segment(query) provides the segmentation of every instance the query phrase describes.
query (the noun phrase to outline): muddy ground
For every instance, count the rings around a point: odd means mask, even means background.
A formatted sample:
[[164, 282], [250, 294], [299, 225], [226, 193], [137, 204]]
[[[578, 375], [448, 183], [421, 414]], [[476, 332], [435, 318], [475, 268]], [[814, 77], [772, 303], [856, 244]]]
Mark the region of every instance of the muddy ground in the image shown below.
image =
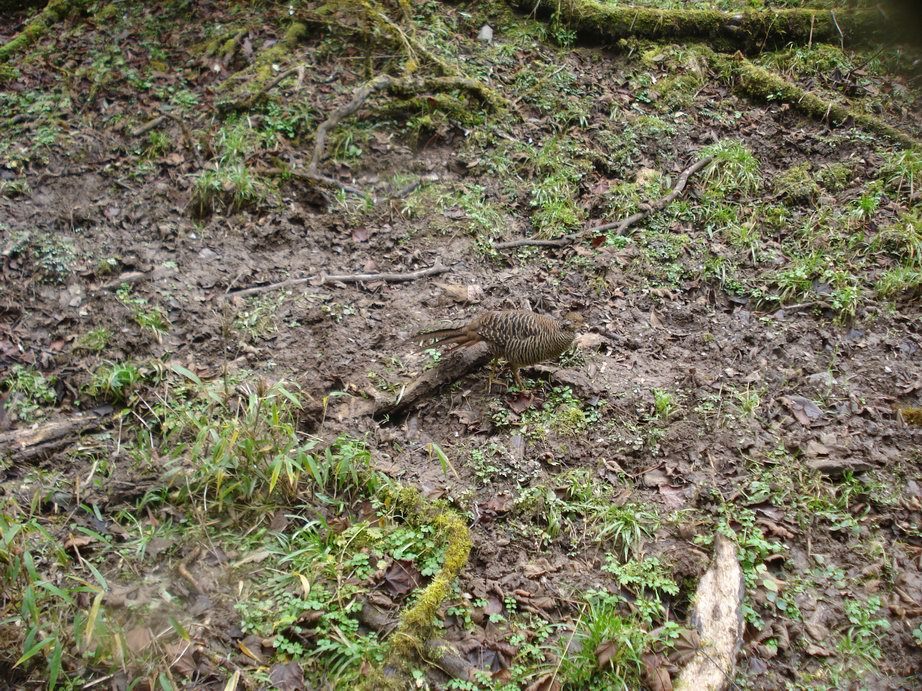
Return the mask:
[[[322, 165], [324, 174], [376, 195], [375, 206], [299, 181], [264, 178], [271, 192], [257, 203], [196, 213], [196, 176], [218, 158], [227, 117], [214, 110], [221, 85], [285, 32], [284, 12], [274, 7], [261, 15], [210, 3], [175, 3], [160, 14], [126, 2], [66, 21], [16, 62], [18, 74], [4, 86], [0, 179], [8, 183], [0, 203], [0, 381], [21, 365], [53, 381], [54, 398], [29, 417], [4, 408], [0, 430], [12, 433], [95, 408], [103, 425], [24, 463], [13, 451], [0, 465], [0, 496], [8, 514], [33, 516], [64, 544], [83, 528], [118, 536], [122, 513], [163, 483], [157, 453], [138, 454], [141, 410], [112, 421], [122, 403], [86, 393], [94, 373], [108, 363], [179, 364], [207, 381], [228, 372], [299, 387], [306, 405], [298, 427], [328, 443], [342, 433], [365, 441], [375, 468], [433, 498], [447, 499], [467, 516], [474, 546], [452, 603], [470, 604], [471, 622], [444, 613], [443, 637], [493, 675], [483, 688], [528, 684], [542, 675], [515, 675], [517, 644], [509, 641], [525, 604], [541, 621], [579, 626], [584, 592], [620, 589], [605, 564], [615, 542], [594, 541], [590, 521], [570, 504], [579, 482], [658, 517], [630, 549], [638, 557], [660, 556], [680, 590], [654, 622], [683, 621], [691, 594], [708, 564], [710, 535], [721, 525], [737, 530], [747, 574], [747, 625], [735, 683], [743, 688], [915, 688], [922, 682], [922, 434], [901, 412], [922, 406], [922, 322], [918, 292], [880, 298], [872, 286], [898, 259], [852, 249], [918, 207], [918, 192], [883, 192], [869, 218], [848, 230], [858, 241], [815, 246], [864, 259], [850, 270], [862, 291], [852, 314], [835, 310], [824, 278], [809, 276], [807, 292], [773, 300], [767, 275], [793, 262], [789, 241], [826, 209], [830, 235], [883, 169], [894, 144], [861, 130], [808, 120], [783, 103], [752, 103], [710, 74], [673, 101], [654, 89], [673, 57], [643, 62], [639, 50], [591, 45], [557, 46], [535, 20], [477, 7], [444, 5], [420, 9], [421, 33], [489, 81], [524, 117], [457, 122], [389, 112], [382, 96], [341, 127], [355, 129]], [[574, 199], [585, 224], [613, 220], [604, 194], [650, 169], [674, 180], [702, 148], [728, 139], [741, 141], [758, 162], [762, 185], [735, 203], [749, 211], [766, 199], [788, 210], [782, 229], [763, 228], [754, 249], [737, 246], [693, 213], [705, 204], [705, 178], [691, 178], [685, 207], [620, 239], [508, 252], [484, 251], [489, 243], [531, 235], [538, 164], [522, 163], [522, 144], [540, 149], [555, 138], [586, 149]], [[407, 341], [422, 327], [468, 319], [480, 310], [512, 307], [584, 314], [587, 327], [575, 355], [525, 371], [532, 394], [510, 393], [506, 374], [488, 394], [485, 371], [466, 378], [394, 422], [350, 416], [350, 401], [390, 397], [434, 358]], [[180, 684], [221, 685], [236, 667], [255, 688], [261, 679], [237, 644], [243, 636], [233, 604], [242, 556], [208, 548], [200, 559], [180, 535], [128, 568], [114, 553], [98, 550], [97, 568], [112, 579], [106, 607], [176, 595], [165, 610], [202, 625], [194, 639], [227, 654], [172, 673]], [[308, 65], [297, 84], [285, 81], [269, 98], [281, 110], [251, 109], [249, 127], [276, 136], [252, 139], [244, 156], [250, 169], [306, 165], [316, 124], [365, 79], [363, 43], [309, 21], [307, 34], [284, 60]], [[406, 283], [310, 283], [242, 298], [235, 291], [311, 275], [415, 271], [440, 261], [449, 273]], [[862, 77], [868, 91], [902, 93], [900, 104], [881, 114], [914, 136], [922, 134], [918, 97], [907, 75], [882, 70]], [[807, 162], [812, 176], [846, 161], [848, 179], [793, 202], [771, 182], [794, 166]], [[23, 652], [7, 624], [1, 664], [19, 686], [48, 681], [43, 666], [10, 668]], [[608, 147], [630, 146], [617, 136], [645, 115], [666, 121], [670, 131], [638, 134], [624, 159]], [[209, 56], [202, 46], [229, 26], [245, 32], [231, 56]], [[743, 290], [728, 289], [707, 264], [713, 256], [733, 259]], [[67, 665], [84, 683], [103, 678], [107, 665], [76, 656]], [[156, 332], [136, 320], [138, 298], [160, 308], [168, 326]], [[167, 144], [131, 134], [165, 107], [172, 113], [158, 128]], [[186, 510], [162, 504], [137, 514], [145, 525], [175, 518]], [[395, 174], [424, 183], [405, 199], [388, 199]], [[516, 78], [537, 63], [549, 81], [520, 92]], [[336, 674], [313, 667], [309, 683], [337, 687]], [[80, 346], [94, 329], [110, 334], [98, 352]], [[849, 602], [873, 603], [862, 624], [850, 618]], [[485, 20], [495, 25], [493, 45], [475, 39]], [[576, 103], [581, 114], [556, 121], [562, 103]], [[75, 492], [103, 461], [106, 477]], [[430, 668], [427, 682], [442, 688], [448, 677]], [[69, 567], [42, 562], [52, 581]], [[827, 75], [802, 84], [836, 90]], [[264, 664], [288, 659], [268, 646]], [[393, 57], [374, 55], [377, 70], [392, 64]], [[451, 460], [449, 469], [435, 457], [433, 443]], [[189, 564], [196, 588], [176, 570]], [[626, 612], [637, 595], [622, 587]], [[142, 398], [154, 405], [157, 383]], [[3, 401], [18, 400], [8, 382]]]

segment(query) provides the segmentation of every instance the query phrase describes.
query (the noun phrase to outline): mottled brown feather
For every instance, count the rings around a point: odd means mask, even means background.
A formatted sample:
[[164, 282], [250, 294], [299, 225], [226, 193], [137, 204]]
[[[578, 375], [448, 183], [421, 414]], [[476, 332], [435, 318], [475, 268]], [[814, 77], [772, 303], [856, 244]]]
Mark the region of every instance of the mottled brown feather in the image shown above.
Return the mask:
[[505, 310], [482, 313], [461, 327], [420, 332], [416, 338], [436, 345], [451, 344], [462, 347], [481, 342], [487, 343], [494, 357], [501, 357], [507, 360], [513, 369], [556, 358], [570, 347], [575, 337], [575, 320], [572, 316], [562, 320], [524, 310]]

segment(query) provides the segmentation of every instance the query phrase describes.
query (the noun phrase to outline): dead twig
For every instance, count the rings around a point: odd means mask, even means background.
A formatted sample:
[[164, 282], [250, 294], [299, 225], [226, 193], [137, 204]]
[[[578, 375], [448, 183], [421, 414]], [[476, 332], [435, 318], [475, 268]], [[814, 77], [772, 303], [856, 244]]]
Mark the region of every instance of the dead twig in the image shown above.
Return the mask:
[[406, 273], [375, 273], [334, 275], [322, 274], [287, 280], [271, 284], [242, 289], [223, 294], [226, 297], [240, 297], [316, 282], [320, 285], [331, 283], [367, 283], [374, 282], [397, 283], [410, 282], [422, 278], [447, 272], [451, 269], [438, 261], [433, 266], [428, 268]]
[[551, 240], [526, 238], [494, 244], [494, 248], [498, 250], [505, 250], [520, 247], [530, 246], [545, 247], [561, 247], [569, 245], [581, 238], [610, 230], [616, 228], [616, 234], [623, 234], [630, 228], [646, 218], [653, 213], [660, 211], [677, 198], [683, 193], [691, 176], [709, 164], [714, 158], [706, 157], [694, 163], [682, 172], [669, 194], [644, 207], [641, 211], [621, 220], [591, 227], [563, 237]]

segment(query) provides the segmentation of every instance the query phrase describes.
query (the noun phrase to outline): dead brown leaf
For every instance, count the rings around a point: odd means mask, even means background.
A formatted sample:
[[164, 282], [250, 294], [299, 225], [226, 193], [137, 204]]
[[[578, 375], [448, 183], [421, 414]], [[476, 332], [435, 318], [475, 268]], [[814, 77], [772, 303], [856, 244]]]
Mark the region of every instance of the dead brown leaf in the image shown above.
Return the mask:
[[667, 667], [666, 659], [661, 655], [648, 655], [643, 655], [644, 673], [644, 677], [648, 688], [652, 691], [672, 691], [673, 686], [670, 674]]
[[140, 626], [130, 629], [125, 635], [125, 642], [130, 651], [135, 654], [139, 654], [149, 646], [153, 640], [153, 636], [149, 627]]
[[385, 574], [382, 583], [392, 596], [400, 598], [419, 586], [422, 578], [420, 572], [412, 560], [397, 560], [392, 563]]
[[277, 663], [270, 668], [269, 679], [275, 689], [282, 691], [301, 691], [306, 688], [304, 683], [303, 670], [298, 662], [293, 661], [285, 664]]
[[597, 665], [599, 669], [603, 669], [609, 665], [614, 657], [618, 650], [618, 644], [612, 640], [610, 640], [601, 642], [596, 648], [595, 653], [597, 660]]

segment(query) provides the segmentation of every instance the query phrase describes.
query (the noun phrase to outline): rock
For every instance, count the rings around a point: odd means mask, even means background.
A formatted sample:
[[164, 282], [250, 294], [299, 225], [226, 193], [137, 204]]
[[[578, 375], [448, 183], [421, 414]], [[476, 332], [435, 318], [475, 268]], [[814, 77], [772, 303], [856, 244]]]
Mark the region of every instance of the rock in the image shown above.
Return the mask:
[[485, 24], [480, 28], [477, 38], [480, 41], [486, 43], [492, 43], [493, 39], [493, 29], [489, 25]]

